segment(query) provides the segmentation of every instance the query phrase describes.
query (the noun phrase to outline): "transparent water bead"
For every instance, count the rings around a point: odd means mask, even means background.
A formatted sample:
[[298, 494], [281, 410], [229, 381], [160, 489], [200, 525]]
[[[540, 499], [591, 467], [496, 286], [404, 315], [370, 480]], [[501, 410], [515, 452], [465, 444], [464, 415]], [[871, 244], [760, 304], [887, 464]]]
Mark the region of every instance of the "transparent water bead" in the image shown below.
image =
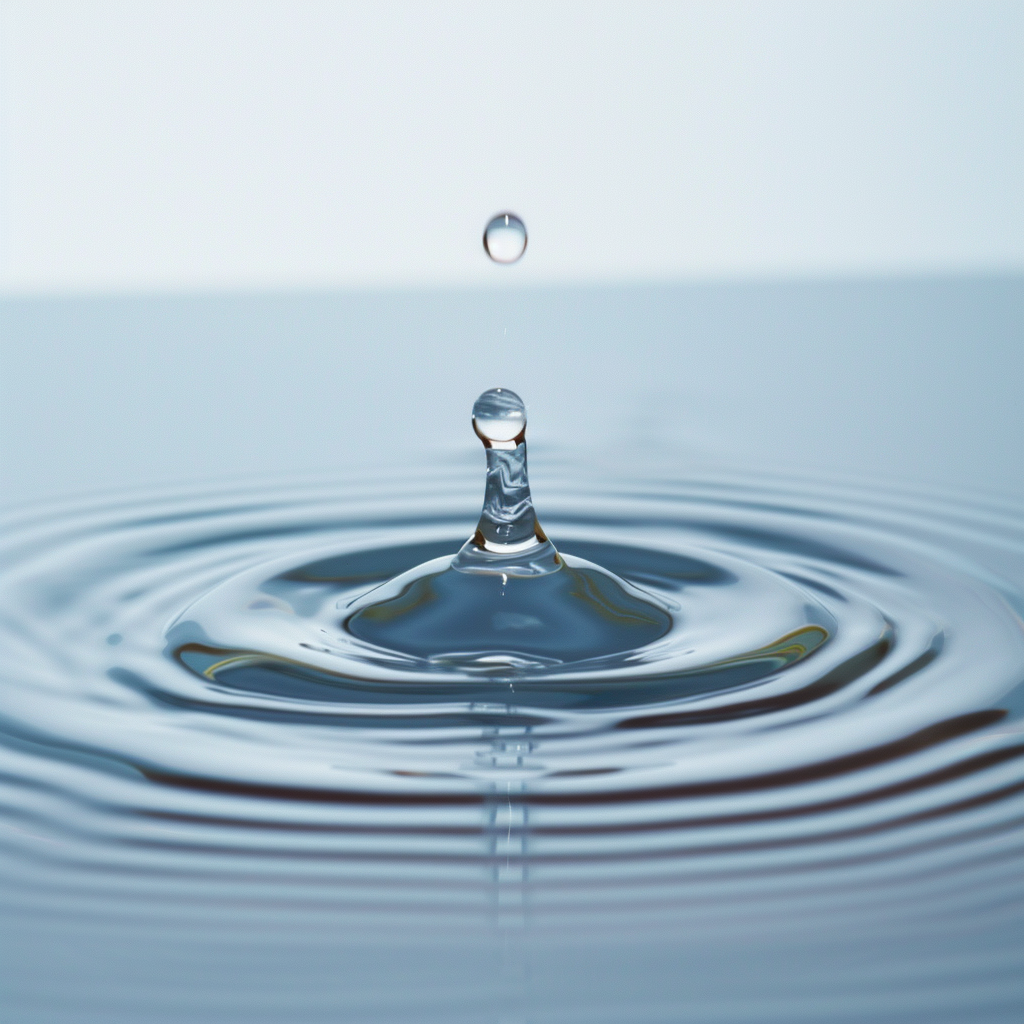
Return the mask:
[[472, 420], [475, 431], [484, 443], [485, 447], [512, 448], [525, 436], [526, 418], [526, 408], [521, 398], [514, 392], [508, 389], [494, 388], [483, 393], [474, 404], [472, 412]]
[[489, 221], [484, 231], [483, 240], [484, 249], [492, 260], [499, 263], [509, 264], [518, 261], [525, 253], [528, 239], [525, 225], [519, 217], [511, 213], [506, 212], [497, 215]]
[[456, 555], [435, 559], [402, 574], [353, 603], [345, 628], [359, 639], [388, 650], [398, 651], [442, 664], [506, 671], [574, 663], [640, 649], [665, 635], [671, 627], [671, 616], [656, 599], [595, 564], [559, 553], [543, 531], [535, 513], [528, 479], [525, 404], [513, 391], [497, 388], [484, 392], [473, 406], [473, 427], [485, 446], [487, 463], [483, 505], [476, 529]]

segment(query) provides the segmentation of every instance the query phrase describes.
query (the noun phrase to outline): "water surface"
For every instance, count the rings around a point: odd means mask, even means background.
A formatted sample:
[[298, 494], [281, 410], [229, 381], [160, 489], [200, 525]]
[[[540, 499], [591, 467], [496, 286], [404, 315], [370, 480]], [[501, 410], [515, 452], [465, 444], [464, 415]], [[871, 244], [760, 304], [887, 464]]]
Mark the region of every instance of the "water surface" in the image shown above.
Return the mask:
[[[595, 560], [677, 606], [678, 634], [669, 653], [624, 668], [465, 675], [457, 668], [414, 670], [345, 650], [338, 603], [462, 540], [479, 496], [475, 477], [391, 478], [128, 497], [15, 515], [6, 529], [3, 898], [14, 917], [92, 922], [116, 949], [132, 929], [152, 930], [163, 944], [179, 929], [219, 933], [218, 952], [186, 969], [216, 989], [227, 948], [258, 946], [257, 961], [324, 934], [327, 947], [368, 930], [381, 945], [379, 971], [425, 941], [472, 945], [495, 953], [482, 989], [512, 986], [522, 1019], [577, 1019], [561, 999], [585, 997], [574, 970], [560, 975], [554, 994], [530, 974], [547, 943], [571, 959], [581, 941], [623, 942], [622, 956], [656, 936], [660, 957], [703, 936], [699, 960], [767, 941], [800, 945], [813, 934], [864, 954], [901, 935], [897, 979], [858, 998], [862, 1019], [934, 1019], [939, 1010], [1007, 1020], [1019, 995], [1019, 936], [1024, 533], [1013, 507], [771, 478], [626, 479], [589, 486], [566, 473], [566, 489], [546, 494], [546, 527], [564, 552]], [[303, 999], [313, 1020], [350, 1005], [333, 972], [312, 972]], [[790, 961], [787, 998], [798, 1002], [836, 973], [815, 959]], [[158, 986], [140, 997], [151, 1020], [171, 1012]], [[651, 974], [666, 999], [691, 970]], [[226, 1001], [222, 1019], [253, 1013], [247, 995]], [[40, 993], [25, 998], [25, 1019], [47, 1019]], [[735, 1005], [725, 1019], [767, 1019], [752, 1005]], [[370, 1020], [400, 1012], [379, 995]], [[645, 1019], [677, 1019], [640, 1000]], [[518, 963], [519, 982], [502, 975], [502, 957]], [[940, 975], [949, 987], [939, 1005], [931, 980]], [[880, 963], [842, 969], [873, 978]], [[982, 956], [969, 934], [996, 948]]]
[[[0, 808], [5, 1006], [14, 1021], [1015, 1021], [1020, 1015], [1024, 520], [1015, 482], [1019, 283], [939, 283], [542, 293], [487, 323], [493, 297], [18, 302], [6, 314], [22, 346], [4, 353], [10, 497], [58, 496], [10, 507], [3, 528]], [[466, 403], [482, 388], [507, 380], [531, 398], [535, 497], [544, 527], [561, 552], [602, 565], [671, 609], [672, 626], [630, 664], [471, 671], [452, 663], [402, 664], [361, 648], [345, 626], [346, 603], [424, 560], [454, 553], [473, 529], [482, 493], [478, 447], [411, 458], [427, 430], [464, 436]], [[366, 396], [383, 380], [408, 401], [409, 419], [391, 425]], [[200, 475], [314, 466], [317, 476], [194, 483]], [[508, 326], [517, 344], [488, 350], [478, 333]], [[527, 627], [519, 607], [504, 623], [513, 632]], [[358, 447], [378, 467], [352, 468]], [[186, 482], [143, 489], [146, 477]]]

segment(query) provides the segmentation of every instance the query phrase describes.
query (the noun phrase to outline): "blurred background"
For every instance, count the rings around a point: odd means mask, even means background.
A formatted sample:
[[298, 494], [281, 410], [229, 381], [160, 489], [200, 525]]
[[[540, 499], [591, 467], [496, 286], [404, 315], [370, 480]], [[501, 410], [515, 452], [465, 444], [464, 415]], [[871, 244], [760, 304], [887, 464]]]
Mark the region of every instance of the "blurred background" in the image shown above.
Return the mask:
[[[3, 4], [0, 283], [4, 296], [0, 426], [5, 501], [237, 475], [319, 472], [449, 444], [477, 457], [465, 423], [474, 394], [497, 383], [519, 389], [528, 402], [540, 474], [545, 444], [588, 455], [620, 445], [653, 457], [669, 448], [689, 459], [782, 466], [1019, 491], [1024, 249], [1024, 5], [1018, 2], [377, 3], [303, 2], [7, 2]], [[521, 214], [531, 234], [526, 258], [510, 268], [489, 263], [480, 244], [484, 223], [505, 208]]]

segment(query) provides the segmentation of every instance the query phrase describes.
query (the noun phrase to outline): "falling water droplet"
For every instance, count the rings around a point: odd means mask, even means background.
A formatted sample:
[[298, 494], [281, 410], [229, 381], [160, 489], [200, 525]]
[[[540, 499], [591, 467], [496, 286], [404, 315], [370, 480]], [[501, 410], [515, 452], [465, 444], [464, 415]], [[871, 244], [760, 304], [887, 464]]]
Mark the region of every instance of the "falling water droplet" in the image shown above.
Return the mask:
[[527, 233], [525, 225], [519, 217], [510, 213], [501, 213], [492, 218], [486, 226], [483, 237], [485, 251], [493, 261], [507, 264], [516, 262], [521, 258], [527, 248]]

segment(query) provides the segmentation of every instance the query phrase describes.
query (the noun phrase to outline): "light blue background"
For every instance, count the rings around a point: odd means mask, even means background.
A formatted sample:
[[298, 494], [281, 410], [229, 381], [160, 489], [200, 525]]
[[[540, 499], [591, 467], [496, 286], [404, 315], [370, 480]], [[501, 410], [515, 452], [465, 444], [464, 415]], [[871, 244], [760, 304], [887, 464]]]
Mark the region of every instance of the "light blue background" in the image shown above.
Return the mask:
[[538, 490], [563, 455], [597, 478], [609, 461], [679, 477], [711, 463], [1019, 495], [1024, 488], [1020, 419], [1024, 401], [1024, 279], [1002, 278], [529, 289], [13, 300], [4, 305], [0, 416], [5, 503], [106, 489], [267, 475], [335, 474], [359, 465], [390, 468], [418, 459], [442, 467], [450, 456], [479, 464], [479, 445], [467, 425], [472, 401], [487, 386], [518, 389], [530, 407], [531, 460]]

